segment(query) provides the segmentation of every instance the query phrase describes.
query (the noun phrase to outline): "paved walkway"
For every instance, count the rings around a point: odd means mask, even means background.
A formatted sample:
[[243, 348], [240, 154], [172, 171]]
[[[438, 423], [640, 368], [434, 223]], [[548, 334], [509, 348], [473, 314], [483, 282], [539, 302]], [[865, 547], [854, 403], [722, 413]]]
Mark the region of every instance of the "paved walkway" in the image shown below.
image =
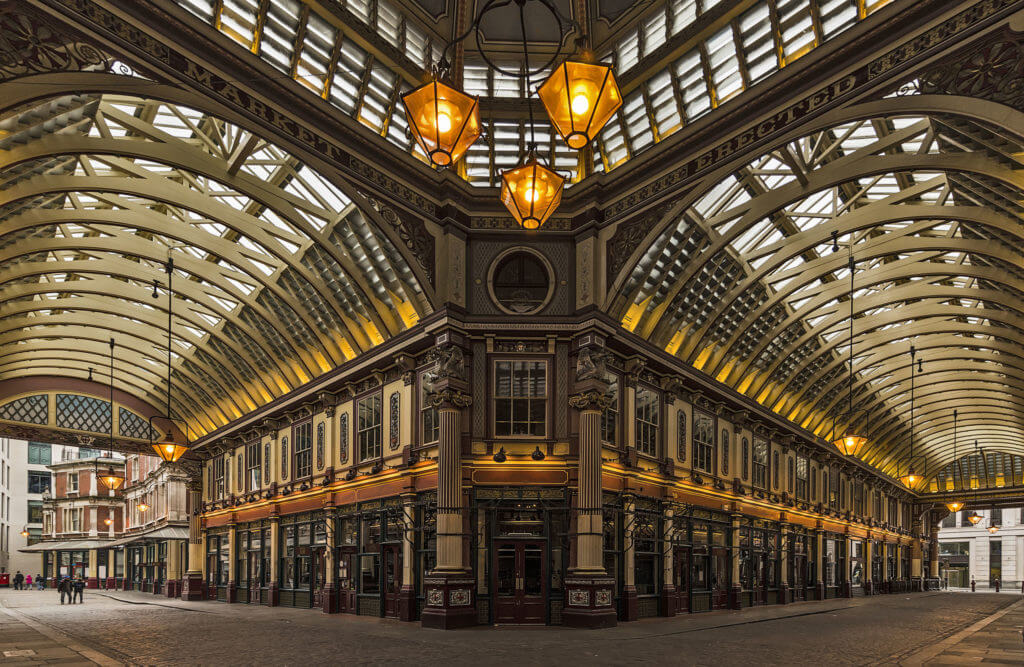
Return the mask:
[[189, 603], [141, 593], [101, 593], [87, 590], [85, 605], [61, 606], [54, 592], [0, 592], [1, 618], [11, 624], [0, 629], [0, 650], [66, 649], [58, 655], [0, 658], [0, 666], [60, 660], [68, 664], [221, 665], [317, 665], [321, 664], [458, 665], [638, 664], [645, 665], [788, 665], [963, 664], [996, 658], [1024, 665], [1024, 655], [1011, 652], [1021, 645], [1016, 629], [1024, 612], [1019, 596], [938, 592], [834, 600], [644, 620], [597, 632], [558, 627], [522, 628], [475, 628], [454, 632], [424, 630], [417, 625], [376, 618], [323, 614], [315, 610], [276, 608], [212, 602]]
[[7, 608], [0, 598], [0, 663], [4, 666], [49, 664], [72, 665], [122, 665], [121, 661], [113, 659], [82, 644], [60, 631], [31, 619], [16, 611]]

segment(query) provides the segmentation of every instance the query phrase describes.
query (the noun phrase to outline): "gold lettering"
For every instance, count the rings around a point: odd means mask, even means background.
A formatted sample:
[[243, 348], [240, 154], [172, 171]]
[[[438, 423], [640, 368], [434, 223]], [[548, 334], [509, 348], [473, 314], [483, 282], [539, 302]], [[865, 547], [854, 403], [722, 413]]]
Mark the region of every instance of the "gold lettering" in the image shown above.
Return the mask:
[[807, 99], [807, 109], [809, 112], [814, 110], [823, 104], [829, 101], [829, 96], [826, 89], [826, 91], [820, 91]]
[[245, 106], [241, 97], [240, 91], [234, 86], [230, 84], [224, 84], [220, 94], [227, 98], [236, 105], [243, 108]]
[[774, 121], [765, 121], [757, 126], [756, 133], [756, 137], [759, 139], [771, 133], [775, 129]]
[[853, 89], [856, 82], [856, 76], [852, 74], [833, 84], [832, 89], [832, 95], [833, 99], [837, 98]]
[[738, 150], [744, 147], [753, 141], [753, 137], [754, 129], [749, 129], [736, 137], [736, 149]]
[[185, 74], [200, 84], [208, 88], [212, 88], [211, 73], [193, 62], [186, 60]]

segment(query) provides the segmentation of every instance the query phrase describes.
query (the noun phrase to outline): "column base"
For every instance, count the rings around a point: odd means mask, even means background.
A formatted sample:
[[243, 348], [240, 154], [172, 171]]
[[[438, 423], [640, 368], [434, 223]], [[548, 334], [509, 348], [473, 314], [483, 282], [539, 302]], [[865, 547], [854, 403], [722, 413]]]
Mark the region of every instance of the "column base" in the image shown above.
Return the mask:
[[416, 613], [416, 596], [414, 587], [410, 585], [403, 585], [400, 590], [399, 595], [399, 620], [409, 622], [414, 621]]
[[779, 587], [778, 596], [778, 604], [787, 604], [789, 601], [789, 588], [788, 583], [780, 583]]
[[842, 593], [842, 597], [849, 598], [853, 598], [852, 588], [852, 584], [848, 581], [844, 581], [841, 588]]
[[815, 585], [815, 594], [817, 600], [824, 600], [826, 595], [824, 582], [817, 582]]
[[568, 627], [581, 628], [603, 628], [617, 626], [617, 616], [613, 603], [614, 579], [604, 574], [588, 575], [570, 573], [564, 581], [566, 596], [565, 605], [562, 612], [562, 624]]
[[660, 599], [659, 612], [661, 616], [668, 617], [674, 616], [679, 612], [678, 607], [678, 592], [674, 585], [666, 585], [662, 587]]
[[741, 586], [733, 584], [730, 588], [728, 594], [728, 608], [730, 609], [737, 610], [741, 608], [741, 602], [742, 590]]
[[338, 598], [337, 591], [333, 583], [325, 583], [321, 595], [321, 611], [326, 614], [338, 613]]
[[422, 627], [447, 630], [472, 626], [478, 623], [475, 594], [476, 580], [467, 572], [433, 573], [424, 579], [426, 603], [420, 618]]
[[625, 586], [623, 592], [623, 604], [622, 621], [636, 621], [639, 617], [639, 608], [638, 595], [635, 586]]
[[275, 607], [280, 605], [280, 591], [278, 585], [273, 582], [268, 585], [268, 599], [267, 606]]
[[86, 580], [86, 589], [99, 589], [99, 581], [97, 577], [88, 577]]
[[869, 596], [875, 594], [873, 582], [869, 580], [864, 582], [863, 587], [865, 595]]
[[233, 603], [237, 602], [237, 586], [235, 582], [229, 581], [226, 592], [226, 601], [229, 603]]
[[184, 576], [182, 580], [181, 599], [189, 601], [198, 601], [205, 599], [204, 590], [204, 584], [201, 572], [187, 572]]
[[175, 579], [166, 581], [163, 588], [164, 595], [168, 598], [177, 598], [180, 594], [180, 580]]

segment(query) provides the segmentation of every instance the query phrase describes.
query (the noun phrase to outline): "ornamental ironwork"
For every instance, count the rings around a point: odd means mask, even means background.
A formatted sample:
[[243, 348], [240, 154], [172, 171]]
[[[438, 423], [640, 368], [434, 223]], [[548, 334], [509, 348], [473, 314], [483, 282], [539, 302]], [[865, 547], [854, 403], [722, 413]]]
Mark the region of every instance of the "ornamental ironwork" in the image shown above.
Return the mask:
[[20, 398], [0, 406], [0, 419], [36, 424], [46, 424], [48, 415], [48, 396], [43, 394]]
[[340, 462], [344, 462], [348, 460], [348, 446], [349, 442], [348, 419], [348, 412], [343, 412], [339, 418], [339, 444], [338, 446]]
[[264, 484], [269, 484], [271, 476], [271, 445], [269, 441], [264, 446]]
[[316, 452], [317, 460], [317, 470], [323, 470], [325, 466], [325, 424], [321, 421], [317, 426], [317, 448]]
[[400, 420], [399, 416], [400, 400], [400, 396], [398, 392], [393, 392], [389, 399], [389, 446], [391, 451], [398, 450], [400, 437], [399, 438]]
[[282, 479], [286, 479], [288, 476], [288, 437], [286, 436], [281, 439], [280, 455], [281, 453], [281, 475]]
[[109, 402], [90, 397], [74, 394], [56, 394], [56, 423], [58, 427], [100, 433], [108, 433], [110, 429], [111, 411]]
[[679, 410], [677, 413], [677, 454], [678, 458], [681, 462], [685, 462], [687, 457], [686, 436], [686, 416], [684, 410]]

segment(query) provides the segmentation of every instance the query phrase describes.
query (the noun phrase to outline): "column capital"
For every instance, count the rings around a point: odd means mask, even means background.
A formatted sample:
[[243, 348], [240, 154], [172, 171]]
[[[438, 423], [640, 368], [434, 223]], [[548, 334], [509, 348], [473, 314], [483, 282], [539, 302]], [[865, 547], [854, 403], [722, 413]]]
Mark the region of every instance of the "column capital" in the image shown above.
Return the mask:
[[605, 393], [597, 389], [589, 389], [577, 393], [569, 397], [568, 402], [570, 406], [582, 411], [590, 410], [597, 411], [601, 411], [609, 407], [612, 402], [612, 398]]
[[439, 390], [430, 392], [427, 396], [427, 402], [433, 407], [441, 409], [459, 409], [467, 407], [472, 404], [472, 396], [460, 389], [451, 387], [447, 387]]

